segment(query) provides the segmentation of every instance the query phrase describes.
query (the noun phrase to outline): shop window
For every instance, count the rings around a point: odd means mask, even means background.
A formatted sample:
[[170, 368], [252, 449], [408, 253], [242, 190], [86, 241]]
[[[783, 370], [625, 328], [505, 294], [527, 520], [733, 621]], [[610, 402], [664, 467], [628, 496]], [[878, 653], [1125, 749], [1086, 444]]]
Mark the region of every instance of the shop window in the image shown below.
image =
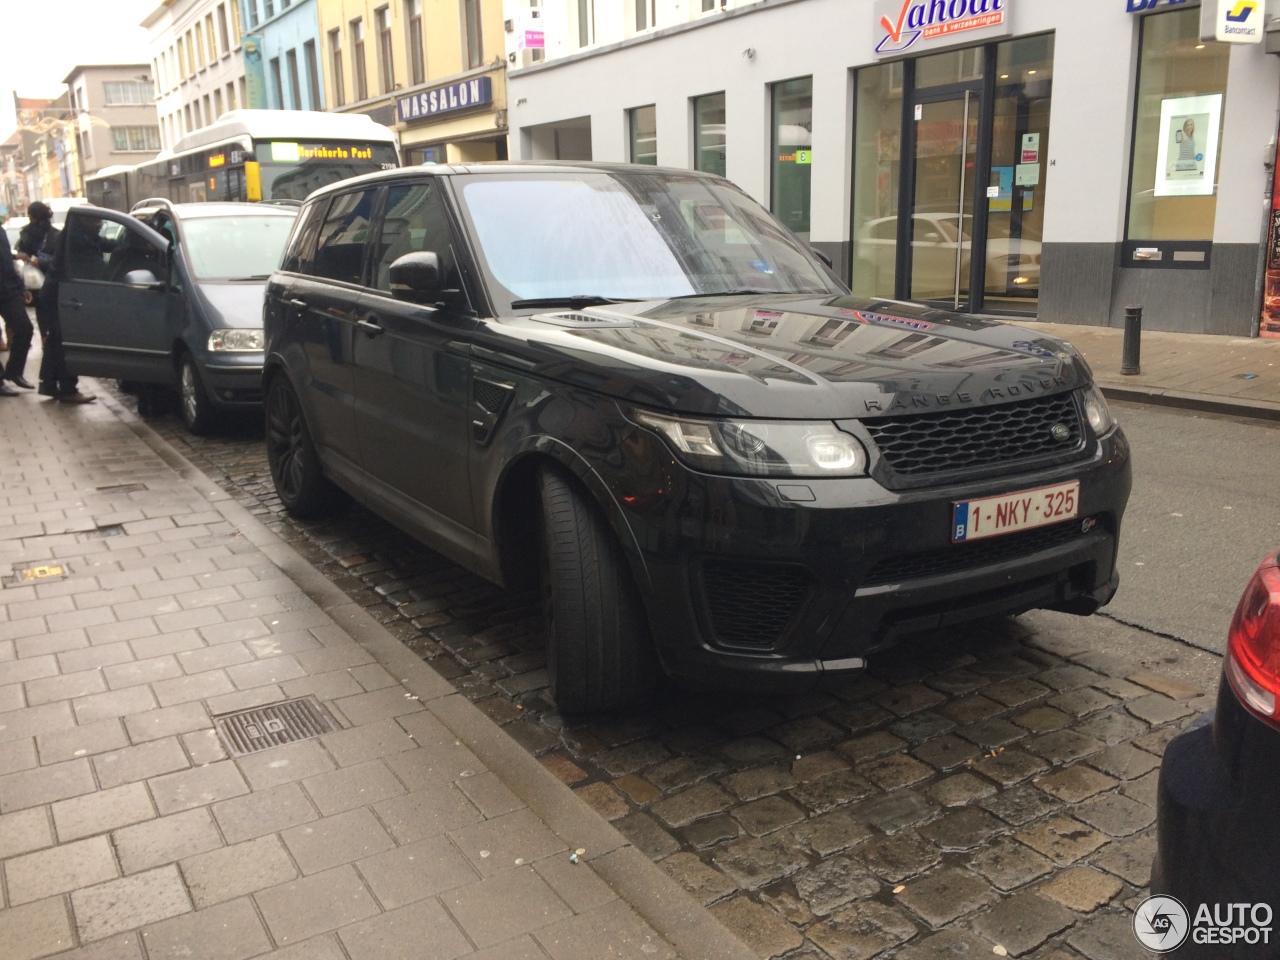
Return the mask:
[[630, 144], [629, 159], [631, 163], [657, 165], [656, 136], [656, 108], [652, 105], [632, 109], [628, 111], [629, 136]]
[[896, 62], [860, 69], [857, 74], [855, 154], [854, 161], [854, 202], [852, 290], [860, 296], [893, 298], [896, 294], [896, 270], [901, 157], [904, 63]]
[[807, 242], [810, 228], [812, 141], [812, 78], [802, 78], [774, 84], [772, 90], [771, 211], [789, 228]]
[[1150, 15], [1143, 17], [1128, 215], [1127, 239], [1131, 241], [1212, 241], [1216, 214], [1216, 174], [1231, 45], [1199, 41], [1200, 9], [1194, 8]]
[[726, 125], [725, 94], [721, 92], [693, 99], [695, 156], [695, 169], [712, 173], [722, 176], [726, 176]]

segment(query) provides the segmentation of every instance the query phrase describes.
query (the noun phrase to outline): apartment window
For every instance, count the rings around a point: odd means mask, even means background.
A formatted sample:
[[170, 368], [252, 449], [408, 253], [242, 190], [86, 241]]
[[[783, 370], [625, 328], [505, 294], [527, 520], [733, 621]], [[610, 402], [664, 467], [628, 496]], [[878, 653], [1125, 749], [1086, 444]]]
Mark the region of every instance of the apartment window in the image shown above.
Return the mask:
[[188, 75], [193, 78], [198, 71], [197, 60], [198, 51], [193, 38], [193, 32], [189, 29], [185, 35], [187, 48], [188, 70]]
[[364, 101], [368, 96], [364, 36], [364, 26], [361, 17], [350, 22], [351, 37], [353, 52], [353, 76], [354, 94], [357, 101]]
[[214, 27], [214, 21], [213, 14], [211, 13], [206, 16], [205, 25], [208, 59], [210, 64], [216, 62], [218, 55]]
[[1217, 203], [1216, 188], [1221, 122], [1227, 89], [1230, 44], [1202, 43], [1199, 35], [1200, 13], [1194, 8], [1150, 15], [1142, 18], [1137, 108], [1135, 119], [1127, 235], [1129, 241], [1213, 241]]
[[203, 112], [204, 120], [206, 125], [213, 122], [214, 117], [210, 95], [207, 94], [202, 97], [203, 107]]
[[343, 67], [343, 59], [341, 45], [341, 33], [339, 29], [329, 30], [329, 50], [334, 92], [334, 106], [339, 107], [345, 105], [345, 93]]
[[88, 133], [77, 133], [77, 140], [81, 154], [87, 158], [92, 157], [92, 136]]
[[220, 47], [224, 55], [230, 51], [230, 42], [225, 3], [219, 5], [217, 12]]
[[722, 176], [726, 176], [725, 93], [720, 93], [694, 98], [695, 169], [712, 173]]
[[717, 7], [716, 0], [701, 0], [701, 12], [713, 12]]
[[234, 31], [234, 42], [236, 47], [240, 46], [242, 34], [242, 27], [239, 0], [231, 0], [231, 9]]
[[111, 127], [113, 150], [134, 152], [149, 151], [156, 152], [160, 150], [160, 139], [158, 126], [128, 126], [124, 127]]
[[227, 100], [228, 110], [235, 110], [237, 107], [237, 101], [235, 85], [234, 83], [227, 83]]
[[299, 110], [303, 109], [299, 70], [297, 61], [296, 50], [289, 50], [286, 54], [287, 67], [289, 76], [290, 91], [292, 99], [291, 105], [292, 109]]
[[275, 102], [272, 106], [276, 109], [285, 109], [281, 67], [279, 57], [269, 59], [269, 67], [272, 86], [275, 96]]
[[410, 72], [410, 84], [415, 85], [424, 83], [426, 79], [422, 17], [422, 0], [406, 0], [407, 42], [408, 61]]
[[389, 7], [382, 7], [375, 11], [375, 18], [377, 31], [380, 85], [382, 94], [391, 92], [395, 85], [390, 14]]
[[654, 25], [656, 16], [655, 4], [657, 0], [633, 0], [635, 9], [635, 28], [637, 32], [643, 31]]
[[593, 43], [594, 31], [594, 0], [577, 0], [577, 12], [578, 42], [580, 47], [585, 47]]
[[205, 45], [203, 25], [197, 22], [194, 28], [195, 43], [194, 50], [198, 68], [203, 69], [206, 65]]
[[657, 165], [656, 136], [656, 108], [652, 105], [632, 109], [628, 111], [629, 138], [630, 144], [629, 158], [632, 163]]
[[304, 48], [309, 94], [309, 109], [314, 110], [322, 110], [322, 100], [316, 46], [314, 41], [309, 40], [304, 44]]
[[108, 106], [123, 105], [144, 105], [152, 103], [155, 99], [154, 84], [149, 81], [109, 81], [104, 83], [104, 104]]
[[221, 88], [214, 90], [213, 96], [215, 113], [215, 117], [219, 117], [224, 113], [223, 104], [223, 98]]
[[256, 28], [259, 22], [259, 15], [257, 5], [257, 0], [246, 0], [249, 13], [249, 21], [252, 28]]
[[772, 135], [770, 204], [772, 212], [803, 239], [807, 239], [810, 227], [812, 142], [812, 77], [772, 84]]
[[238, 79], [238, 100], [241, 105], [247, 105], [246, 80], [243, 76]]
[[468, 68], [475, 68], [483, 65], [483, 57], [480, 0], [462, 0], [466, 55]]
[[264, 19], [269, 19], [273, 17], [275, 13], [274, 4], [274, 0], [264, 0]]
[[169, 73], [168, 74], [169, 80], [168, 89], [176, 89], [180, 83], [181, 72], [179, 62], [176, 56], [175, 46], [171, 45], [168, 52]]
[[177, 39], [177, 49], [179, 72], [179, 76], [184, 79], [187, 75], [186, 56], [183, 37]]

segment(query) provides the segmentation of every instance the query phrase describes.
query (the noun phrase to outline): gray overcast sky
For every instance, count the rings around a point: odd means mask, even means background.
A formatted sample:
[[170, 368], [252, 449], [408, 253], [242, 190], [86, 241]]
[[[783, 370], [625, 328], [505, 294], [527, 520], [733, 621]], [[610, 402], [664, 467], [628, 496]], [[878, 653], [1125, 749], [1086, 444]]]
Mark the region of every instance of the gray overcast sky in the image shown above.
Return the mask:
[[56, 97], [66, 90], [61, 81], [77, 64], [149, 63], [145, 30], [138, 25], [161, 2], [156, 0], [2, 0], [5, 42], [0, 53], [0, 142], [7, 138], [17, 126], [13, 111], [13, 93], [26, 97]]

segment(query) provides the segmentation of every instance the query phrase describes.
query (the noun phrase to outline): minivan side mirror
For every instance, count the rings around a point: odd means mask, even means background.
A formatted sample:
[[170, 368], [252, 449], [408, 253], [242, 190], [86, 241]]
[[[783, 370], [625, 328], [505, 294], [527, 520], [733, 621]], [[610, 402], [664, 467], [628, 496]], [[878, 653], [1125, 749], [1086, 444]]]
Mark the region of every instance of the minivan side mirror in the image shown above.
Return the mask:
[[438, 256], [434, 251], [418, 251], [405, 254], [398, 258], [389, 266], [389, 280], [391, 292], [396, 299], [419, 303], [433, 304], [440, 299], [444, 280]]
[[811, 247], [810, 249], [813, 254], [830, 269], [834, 269], [834, 264], [832, 258], [823, 251]]
[[144, 290], [161, 290], [165, 289], [165, 284], [156, 277], [152, 271], [145, 269], [138, 269], [127, 272], [123, 279], [124, 284], [131, 289]]

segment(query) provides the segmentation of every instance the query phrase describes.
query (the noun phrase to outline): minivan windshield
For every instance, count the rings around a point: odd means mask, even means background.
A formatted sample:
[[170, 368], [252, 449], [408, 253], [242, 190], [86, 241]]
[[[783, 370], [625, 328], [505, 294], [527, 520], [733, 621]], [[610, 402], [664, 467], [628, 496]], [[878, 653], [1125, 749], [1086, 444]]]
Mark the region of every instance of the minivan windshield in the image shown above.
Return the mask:
[[845, 293], [790, 232], [754, 201], [727, 182], [692, 175], [585, 170], [511, 175], [481, 175], [457, 178], [461, 206], [478, 240], [483, 265], [497, 288], [494, 299], [507, 301], [570, 298], [652, 299], [751, 292], [827, 295]]
[[296, 218], [276, 211], [268, 215], [226, 215], [184, 219], [182, 224], [184, 241], [188, 258], [196, 278], [200, 280], [265, 280], [279, 265], [284, 247]]

